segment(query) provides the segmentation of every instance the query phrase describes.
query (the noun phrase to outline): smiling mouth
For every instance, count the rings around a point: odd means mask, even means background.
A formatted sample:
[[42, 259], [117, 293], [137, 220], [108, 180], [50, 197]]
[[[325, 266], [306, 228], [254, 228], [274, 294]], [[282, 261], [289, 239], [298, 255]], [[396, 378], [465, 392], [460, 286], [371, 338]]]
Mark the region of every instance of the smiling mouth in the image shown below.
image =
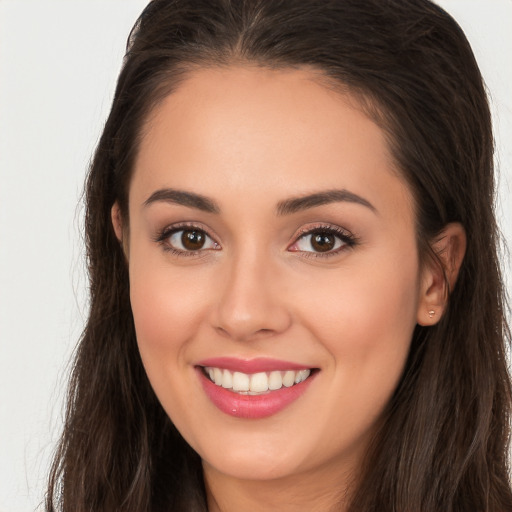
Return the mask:
[[284, 387], [289, 388], [301, 383], [310, 377], [313, 369], [290, 370], [280, 371], [261, 372], [249, 374], [216, 367], [201, 367], [204, 375], [212, 382], [218, 386], [238, 394], [247, 395], [259, 395], [268, 393], [279, 390]]

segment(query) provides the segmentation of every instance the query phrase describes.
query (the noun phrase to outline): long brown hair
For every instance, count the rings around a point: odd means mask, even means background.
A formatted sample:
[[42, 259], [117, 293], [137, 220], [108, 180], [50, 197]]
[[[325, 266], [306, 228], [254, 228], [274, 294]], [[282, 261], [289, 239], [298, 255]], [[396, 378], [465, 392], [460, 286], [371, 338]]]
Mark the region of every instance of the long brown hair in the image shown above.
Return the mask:
[[506, 361], [507, 343], [510, 339], [504, 313], [505, 301], [497, 254], [499, 238], [494, 212], [493, 144], [490, 115], [483, 81], [468, 42], [458, 24], [438, 6], [426, 0], [153, 0], [140, 16], [130, 36], [110, 115], [95, 154], [86, 185], [86, 235], [90, 282], [90, 315], [78, 348], [70, 385], [65, 427], [52, 469], [46, 503], [48, 511], [84, 512], [145, 511], [207, 511], [200, 458], [181, 437], [161, 407], [147, 379], [138, 352], [129, 298], [129, 282], [125, 257], [111, 226], [110, 209], [117, 200], [127, 220], [127, 193], [142, 126], [149, 113], [196, 66], [223, 66], [240, 63], [277, 68], [311, 66], [322, 72], [329, 81], [356, 94], [387, 135], [395, 160], [415, 199], [418, 245], [423, 259], [434, 257], [430, 244], [449, 222], [461, 222], [467, 233], [467, 250], [455, 289], [451, 292], [447, 310], [436, 327], [416, 327], [404, 375], [386, 410], [381, 427], [370, 448], [351, 505], [350, 512], [501, 512], [512, 509], [512, 497], [508, 469], [508, 451], [511, 390]]

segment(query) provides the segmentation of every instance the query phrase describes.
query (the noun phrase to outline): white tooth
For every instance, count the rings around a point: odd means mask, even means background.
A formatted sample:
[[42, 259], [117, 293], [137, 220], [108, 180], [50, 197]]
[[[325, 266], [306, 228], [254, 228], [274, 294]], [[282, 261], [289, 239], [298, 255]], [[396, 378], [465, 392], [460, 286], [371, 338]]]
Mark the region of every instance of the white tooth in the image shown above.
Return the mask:
[[304, 369], [306, 370], [301, 370], [296, 373], [295, 382], [297, 384], [307, 379], [307, 378], [310, 374], [310, 370], [308, 369]]
[[231, 372], [228, 370], [224, 369], [223, 371], [222, 378], [222, 387], [228, 389], [232, 388], [233, 386], [233, 378]]
[[214, 381], [214, 369], [212, 367], [209, 367], [208, 369], [207, 367], [207, 371], [209, 376], [212, 381]]
[[234, 391], [249, 391], [249, 375], [239, 372], [234, 372], [233, 374], [233, 378], [232, 387]]
[[214, 368], [214, 381], [216, 385], [221, 386], [222, 384], [223, 377], [223, 373], [221, 369], [217, 368]]
[[286, 387], [291, 387], [295, 382], [295, 372], [291, 370], [287, 371], [286, 371], [283, 377], [283, 385]]
[[250, 377], [250, 392], [263, 392], [268, 391], [268, 378], [265, 372], [253, 374]]
[[283, 384], [283, 381], [282, 376], [280, 371], [272, 371], [269, 376], [268, 381], [268, 389], [271, 390], [277, 390], [281, 388]]

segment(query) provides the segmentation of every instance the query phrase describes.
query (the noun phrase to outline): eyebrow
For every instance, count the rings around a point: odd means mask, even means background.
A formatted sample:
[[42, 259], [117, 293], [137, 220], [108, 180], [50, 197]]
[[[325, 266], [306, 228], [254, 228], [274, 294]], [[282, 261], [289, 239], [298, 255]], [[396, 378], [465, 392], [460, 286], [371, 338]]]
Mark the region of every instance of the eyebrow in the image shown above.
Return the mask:
[[[312, 208], [337, 202], [346, 202], [358, 204], [366, 207], [377, 214], [376, 208], [367, 200], [358, 195], [344, 189], [334, 189], [288, 199], [281, 201], [277, 204], [276, 211], [278, 216], [288, 215]], [[197, 209], [209, 213], [220, 214], [220, 209], [216, 202], [209, 198], [199, 194], [168, 188], [155, 191], [144, 203], [146, 207], [156, 202], [164, 202], [176, 204]]]
[[171, 203], [198, 209], [205, 212], [219, 214], [220, 210], [219, 206], [212, 200], [202, 195], [194, 193], [173, 189], [167, 188], [155, 191], [144, 203], [146, 207], [156, 202], [164, 202]]
[[277, 206], [277, 215], [287, 215], [315, 207], [337, 202], [346, 202], [358, 204], [366, 207], [375, 213], [377, 213], [376, 209], [369, 201], [358, 195], [344, 189], [329, 190], [289, 199], [279, 202]]

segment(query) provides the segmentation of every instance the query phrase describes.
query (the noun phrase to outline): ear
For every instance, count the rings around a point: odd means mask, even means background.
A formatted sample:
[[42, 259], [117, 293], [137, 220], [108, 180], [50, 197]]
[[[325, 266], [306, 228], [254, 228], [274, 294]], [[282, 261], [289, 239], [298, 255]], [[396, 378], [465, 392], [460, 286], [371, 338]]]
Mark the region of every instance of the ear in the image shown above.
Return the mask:
[[126, 259], [128, 262], [128, 232], [125, 225], [124, 225], [120, 207], [117, 200], [111, 208], [111, 219], [114, 231], [124, 253]]
[[455, 285], [466, 249], [466, 232], [460, 223], [449, 223], [431, 245], [433, 253], [438, 256], [425, 263], [421, 281], [417, 315], [417, 324], [430, 327], [438, 322], [444, 312], [449, 296]]
[[119, 242], [123, 243], [123, 226], [122, 217], [119, 205], [117, 200], [111, 208], [111, 219], [114, 231]]

